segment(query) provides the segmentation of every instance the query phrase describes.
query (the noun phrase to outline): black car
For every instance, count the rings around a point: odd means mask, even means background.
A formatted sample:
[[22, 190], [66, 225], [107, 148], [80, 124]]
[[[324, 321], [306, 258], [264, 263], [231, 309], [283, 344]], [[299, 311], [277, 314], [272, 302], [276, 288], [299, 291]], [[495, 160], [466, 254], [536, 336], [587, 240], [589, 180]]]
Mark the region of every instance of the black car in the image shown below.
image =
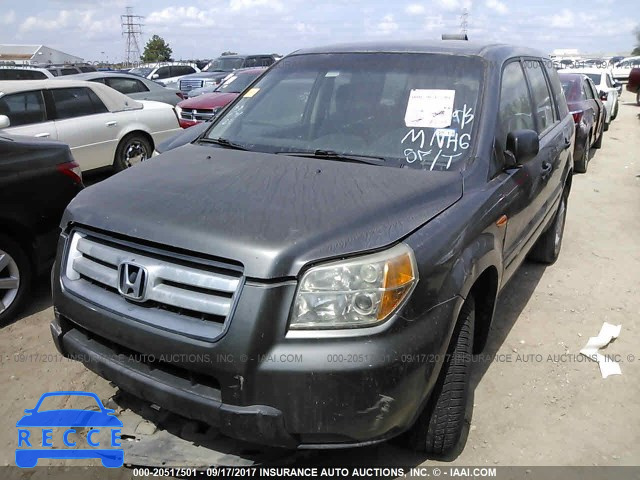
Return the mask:
[[53, 262], [55, 256], [57, 240], [60, 233], [59, 224], [64, 209], [82, 187], [82, 179], [79, 165], [74, 161], [68, 146], [62, 143], [36, 139], [29, 137], [9, 136], [2, 134], [0, 138], [0, 324], [10, 320], [26, 300], [32, 279], [48, 270]]
[[460, 439], [468, 396], [472, 352], [481, 352], [489, 334], [497, 296], [526, 257], [551, 265], [559, 255], [573, 170], [574, 125], [557, 75], [546, 58], [532, 49], [456, 41], [426, 43], [355, 44], [298, 51], [281, 60], [227, 107], [194, 143], [183, 145], [94, 186], [79, 195], [66, 210], [53, 277], [55, 316], [50, 328], [57, 348], [127, 391], [161, 407], [218, 427], [223, 434], [252, 442], [288, 448], [348, 447], [380, 442], [403, 433], [411, 448], [431, 452], [450, 452]]
[[560, 73], [559, 75], [570, 112], [573, 117], [576, 128], [574, 155], [575, 172], [586, 173], [591, 155], [591, 148], [597, 149], [601, 148], [604, 134], [604, 127], [606, 119], [605, 107], [598, 96], [597, 89], [593, 82], [588, 76], [581, 74]]

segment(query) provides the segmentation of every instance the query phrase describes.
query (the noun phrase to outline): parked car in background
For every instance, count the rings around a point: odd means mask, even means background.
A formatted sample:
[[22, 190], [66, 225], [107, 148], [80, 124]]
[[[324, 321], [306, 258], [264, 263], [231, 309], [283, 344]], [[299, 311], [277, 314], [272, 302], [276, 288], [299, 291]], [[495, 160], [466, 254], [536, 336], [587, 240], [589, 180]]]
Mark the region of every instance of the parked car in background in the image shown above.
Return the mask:
[[200, 69], [194, 64], [176, 62], [170, 63], [165, 62], [161, 63], [144, 64], [138, 67], [130, 69], [129, 73], [143, 77], [157, 82], [166, 87], [177, 88], [180, 80], [185, 76], [200, 72]]
[[636, 94], [636, 102], [640, 107], [640, 66], [631, 70], [626, 88], [630, 92]]
[[136, 100], [151, 100], [170, 104], [175, 106], [178, 102], [182, 100], [183, 96], [178, 90], [168, 88], [161, 85], [154, 81], [131, 74], [127, 74], [108, 72], [95, 72], [91, 73], [79, 74], [66, 78], [76, 80], [82, 80], [101, 83], [106, 85]]
[[83, 188], [80, 168], [73, 158], [68, 146], [60, 142], [10, 135], [0, 132], [0, 326], [14, 317], [28, 298], [32, 280], [36, 277], [48, 272], [54, 260], [59, 232], [59, 224], [63, 211], [74, 196]]
[[58, 65], [48, 65], [45, 67], [54, 77], [63, 76], [73, 75], [81, 73], [93, 72], [97, 71], [95, 67], [91, 65], [85, 64], [62, 64]]
[[170, 137], [179, 130], [178, 120], [173, 107], [164, 103], [148, 101], [136, 101], [103, 84], [92, 82], [53, 79], [42, 81], [23, 81], [3, 82], [0, 94], [0, 127], [5, 132], [63, 141], [69, 145], [75, 159], [84, 171], [112, 165], [117, 170], [122, 170], [151, 156], [155, 144]]
[[[57, 349], [132, 394], [165, 409], [215, 426], [224, 435], [274, 447], [349, 448], [400, 437], [410, 449], [444, 455], [457, 449], [465, 424], [474, 353], [481, 352], [489, 335], [498, 295], [526, 257], [551, 265], [560, 254], [572, 176], [575, 127], [557, 75], [539, 52], [526, 48], [456, 41], [397, 43], [354, 44], [297, 51], [266, 72], [215, 118], [199, 139], [89, 188], [73, 201], [65, 212], [53, 280], [52, 336]], [[225, 356], [244, 361], [210, 361]]]
[[45, 68], [25, 66], [0, 66], [0, 81], [5, 80], [42, 80], [55, 77], [49, 70]]
[[210, 62], [200, 73], [187, 76], [181, 79], [179, 86], [179, 90], [188, 97], [190, 90], [208, 86], [214, 86], [218, 84], [231, 72], [238, 69], [254, 67], [268, 67], [277, 61], [278, 57], [274, 55], [224, 55]]
[[570, 112], [573, 117], [576, 128], [576, 134], [573, 159], [575, 171], [579, 173], [586, 173], [590, 159], [592, 147], [596, 149], [601, 148], [604, 132], [605, 118], [605, 108], [599, 97], [598, 92], [591, 78], [583, 74], [560, 73], [559, 75]]
[[640, 56], [633, 57], [627, 57], [614, 66], [612, 70], [613, 77], [617, 80], [625, 82], [628, 80], [631, 70], [634, 68], [640, 67]]
[[181, 128], [187, 128], [212, 118], [225, 106], [233, 100], [249, 85], [261, 74], [265, 71], [265, 67], [240, 69], [233, 72], [214, 92], [187, 99], [178, 103], [176, 110], [178, 114]]
[[611, 122], [617, 117], [619, 106], [619, 95], [617, 87], [610, 70], [606, 69], [592, 68], [579, 68], [573, 69], [558, 70], [558, 73], [566, 73], [583, 74], [590, 78], [597, 88], [598, 96], [605, 106], [606, 112], [604, 130], [607, 131]]

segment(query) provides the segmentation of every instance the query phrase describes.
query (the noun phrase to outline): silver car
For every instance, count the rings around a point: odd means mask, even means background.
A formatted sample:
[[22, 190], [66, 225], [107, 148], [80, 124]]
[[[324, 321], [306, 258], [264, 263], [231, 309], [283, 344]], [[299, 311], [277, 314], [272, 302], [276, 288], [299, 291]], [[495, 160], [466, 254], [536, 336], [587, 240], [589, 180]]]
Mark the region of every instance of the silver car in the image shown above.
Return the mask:
[[165, 87], [151, 80], [131, 74], [123, 73], [97, 72], [92, 72], [63, 77], [63, 79], [83, 80], [88, 81], [102, 83], [136, 100], [149, 100], [167, 103], [174, 106], [183, 99], [182, 95], [178, 90]]

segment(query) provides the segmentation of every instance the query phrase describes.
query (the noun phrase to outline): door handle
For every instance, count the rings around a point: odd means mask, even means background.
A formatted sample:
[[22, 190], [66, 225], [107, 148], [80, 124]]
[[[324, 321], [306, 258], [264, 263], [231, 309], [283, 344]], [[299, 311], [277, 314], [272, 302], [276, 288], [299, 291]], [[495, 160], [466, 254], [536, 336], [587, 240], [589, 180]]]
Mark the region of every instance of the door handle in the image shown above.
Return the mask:
[[542, 163], [541, 176], [543, 178], [545, 178], [549, 176], [551, 172], [553, 167], [551, 163], [545, 161], [545, 162]]
[[116, 121], [110, 121], [105, 124], [105, 125], [109, 127], [114, 126], [118, 125]]
[[564, 140], [563, 149], [567, 149], [570, 148], [571, 144], [571, 140], [566, 138]]
[[47, 138], [51, 135], [49, 134], [51, 133], [45, 132], [37, 134], [36, 133], [35, 137], [40, 138]]

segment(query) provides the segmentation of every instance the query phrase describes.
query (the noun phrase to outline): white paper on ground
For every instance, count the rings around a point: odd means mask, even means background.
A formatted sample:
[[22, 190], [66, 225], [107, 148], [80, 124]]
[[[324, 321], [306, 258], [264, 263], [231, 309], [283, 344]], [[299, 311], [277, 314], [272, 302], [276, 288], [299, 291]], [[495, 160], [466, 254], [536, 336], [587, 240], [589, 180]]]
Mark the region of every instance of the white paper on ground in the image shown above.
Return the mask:
[[442, 128], [450, 126], [452, 122], [453, 106], [455, 98], [455, 90], [433, 89], [412, 89], [409, 98], [405, 115], [405, 124], [407, 127], [424, 128]]
[[594, 337], [590, 337], [584, 348], [580, 350], [581, 354], [593, 360], [598, 362], [602, 376], [602, 378], [607, 378], [609, 375], [622, 374], [619, 364], [599, 353], [598, 350], [609, 344], [612, 340], [620, 335], [621, 329], [621, 325], [614, 325], [604, 322], [598, 336]]

